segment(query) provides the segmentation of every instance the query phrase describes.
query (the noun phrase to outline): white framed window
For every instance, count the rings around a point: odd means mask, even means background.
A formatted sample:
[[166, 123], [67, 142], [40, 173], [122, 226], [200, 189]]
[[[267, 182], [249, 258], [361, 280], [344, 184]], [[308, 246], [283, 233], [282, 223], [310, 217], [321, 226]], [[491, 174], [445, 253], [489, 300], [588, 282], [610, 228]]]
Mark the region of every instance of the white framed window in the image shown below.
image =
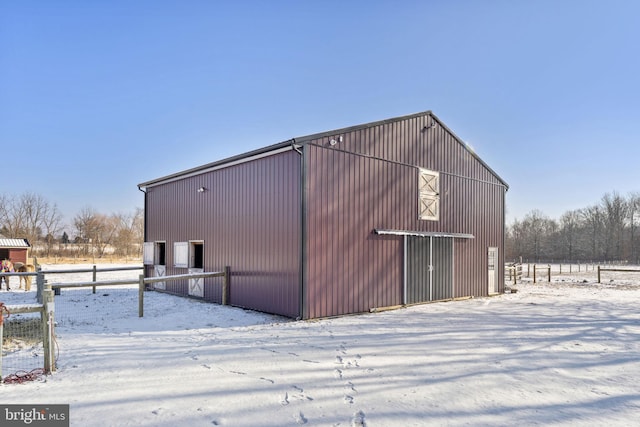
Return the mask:
[[164, 241], [156, 241], [155, 243], [154, 258], [154, 265], [162, 265], [162, 266], [166, 265], [166, 242]]
[[174, 266], [180, 268], [204, 268], [204, 241], [198, 240], [193, 241], [179, 242], [174, 242]]
[[156, 241], [154, 242], [144, 242], [143, 247], [143, 265], [165, 265], [165, 247], [166, 243], [163, 241]]
[[174, 266], [178, 268], [189, 268], [189, 242], [174, 242]]
[[195, 240], [193, 241], [189, 241], [189, 268], [202, 269], [204, 268], [204, 241], [200, 240]]
[[143, 264], [146, 265], [153, 265], [154, 263], [154, 257], [155, 243], [153, 242], [144, 242], [143, 247]]
[[439, 221], [440, 200], [439, 177], [439, 172], [429, 170], [420, 168], [418, 172], [418, 218], [421, 220]]

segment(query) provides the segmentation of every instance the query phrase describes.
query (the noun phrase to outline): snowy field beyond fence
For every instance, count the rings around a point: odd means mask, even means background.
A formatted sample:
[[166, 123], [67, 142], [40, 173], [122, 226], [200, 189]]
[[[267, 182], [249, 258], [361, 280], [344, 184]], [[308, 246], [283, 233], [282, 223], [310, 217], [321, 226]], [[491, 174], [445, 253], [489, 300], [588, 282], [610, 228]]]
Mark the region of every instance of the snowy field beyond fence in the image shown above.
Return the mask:
[[[145, 293], [145, 317], [139, 318], [124, 305], [109, 301], [108, 321], [96, 315], [93, 320], [63, 323], [57, 329], [60, 352], [57, 372], [41, 381], [18, 385], [0, 385], [0, 403], [69, 403], [72, 426], [390, 426], [637, 426], [640, 410], [640, 276], [607, 278], [606, 283], [596, 284], [596, 278], [564, 275], [548, 284], [519, 284], [515, 293], [493, 297], [422, 305], [393, 311], [311, 321], [299, 321], [152, 292]], [[110, 292], [100, 289], [96, 295], [86, 291], [73, 294], [74, 310], [98, 311]], [[9, 303], [20, 294], [1, 292], [0, 300]]]

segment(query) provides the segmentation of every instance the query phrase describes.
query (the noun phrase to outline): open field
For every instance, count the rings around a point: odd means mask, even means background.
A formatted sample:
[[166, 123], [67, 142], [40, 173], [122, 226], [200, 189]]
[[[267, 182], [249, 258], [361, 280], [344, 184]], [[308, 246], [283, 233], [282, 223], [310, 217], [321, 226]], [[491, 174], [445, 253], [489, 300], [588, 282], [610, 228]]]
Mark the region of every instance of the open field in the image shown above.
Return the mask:
[[[71, 425], [78, 426], [386, 426], [630, 426], [640, 417], [640, 277], [616, 277], [599, 286], [594, 278], [564, 275], [551, 283], [519, 284], [516, 292], [495, 297], [428, 304], [386, 312], [304, 322], [147, 291], [144, 318], [139, 318], [127, 307], [136, 294], [121, 296], [121, 303], [109, 302], [105, 313], [106, 292], [64, 291], [64, 296], [74, 303], [64, 310], [100, 313], [87, 322], [67, 323], [58, 328], [58, 372], [37, 383], [0, 386], [1, 403], [70, 403]], [[26, 293], [0, 293], [0, 300], [22, 299]]]
[[[51, 265], [83, 264], [138, 264], [142, 265], [142, 259], [134, 257], [132, 258], [126, 258], [115, 256], [110, 256], [108, 255], [102, 258], [94, 257], [46, 257], [38, 256], [37, 260], [39, 264], [53, 266]], [[33, 263], [33, 258], [30, 258], [30, 262]]]

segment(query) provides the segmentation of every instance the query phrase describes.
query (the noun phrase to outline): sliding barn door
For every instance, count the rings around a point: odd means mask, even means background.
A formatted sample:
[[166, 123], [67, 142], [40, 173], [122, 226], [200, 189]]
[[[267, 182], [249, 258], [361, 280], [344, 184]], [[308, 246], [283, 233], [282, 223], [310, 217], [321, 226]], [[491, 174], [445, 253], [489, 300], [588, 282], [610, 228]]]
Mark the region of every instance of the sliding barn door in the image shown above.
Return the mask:
[[407, 236], [406, 269], [406, 302], [410, 304], [448, 299], [453, 298], [453, 239], [448, 237], [421, 237]]

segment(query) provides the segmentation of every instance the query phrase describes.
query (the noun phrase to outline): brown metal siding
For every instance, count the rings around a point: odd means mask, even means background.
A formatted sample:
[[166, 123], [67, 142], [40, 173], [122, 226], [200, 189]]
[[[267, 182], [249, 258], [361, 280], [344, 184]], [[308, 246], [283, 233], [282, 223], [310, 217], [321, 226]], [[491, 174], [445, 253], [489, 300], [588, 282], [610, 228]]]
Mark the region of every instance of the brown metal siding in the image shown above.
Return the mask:
[[[367, 311], [373, 308], [402, 304], [403, 274], [403, 246], [401, 237], [373, 235], [373, 228], [473, 234], [475, 239], [454, 239], [454, 297], [488, 295], [487, 247], [499, 246], [499, 267], [503, 269], [504, 208], [505, 185], [440, 124], [426, 129], [435, 121], [430, 115], [387, 123], [312, 140], [305, 148], [307, 167], [307, 259], [305, 303], [305, 317], [312, 318]], [[417, 220], [417, 166], [440, 172], [440, 221]], [[331, 138], [340, 142], [331, 146]]]
[[[299, 316], [300, 218], [300, 155], [293, 150], [206, 173], [147, 188], [147, 232], [146, 241], [166, 241], [167, 275], [186, 273], [186, 269], [173, 267], [173, 243], [179, 241], [204, 240], [205, 271], [217, 271], [228, 265], [232, 272], [230, 304], [293, 317]], [[205, 299], [221, 302], [220, 280], [208, 279], [205, 286]], [[167, 283], [167, 291], [185, 295], [188, 293], [186, 281]], [[204, 187], [208, 190], [199, 194], [198, 187]]]
[[[307, 262], [306, 317], [311, 318], [366, 311], [372, 307], [382, 307], [401, 303], [401, 293], [394, 278], [402, 273], [401, 247], [397, 239], [371, 234], [376, 224], [402, 221], [398, 216], [404, 213], [391, 207], [407, 182], [391, 179], [396, 175], [401, 175], [399, 171], [388, 171], [402, 166], [381, 163], [347, 153], [309, 146], [305, 148], [309, 167], [307, 175]], [[383, 193], [394, 195], [389, 203], [379, 206], [377, 202]]]

